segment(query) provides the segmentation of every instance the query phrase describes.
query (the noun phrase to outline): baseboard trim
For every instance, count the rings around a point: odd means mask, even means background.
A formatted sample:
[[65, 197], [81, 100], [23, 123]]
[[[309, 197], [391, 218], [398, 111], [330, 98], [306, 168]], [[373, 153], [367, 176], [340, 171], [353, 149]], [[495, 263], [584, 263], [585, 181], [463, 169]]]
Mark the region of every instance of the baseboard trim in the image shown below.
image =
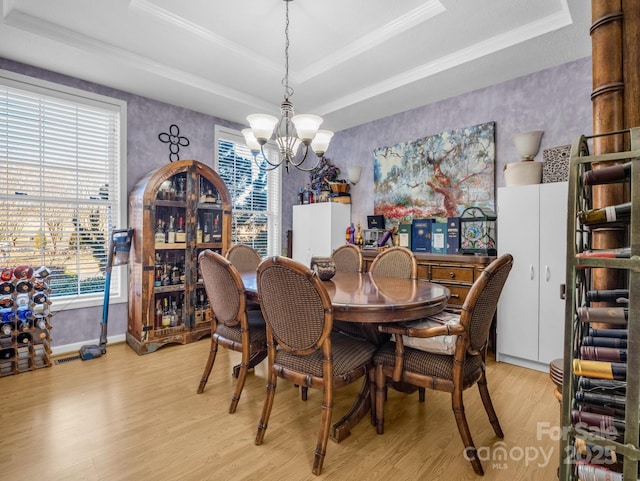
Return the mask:
[[[60, 356], [79, 352], [80, 348], [85, 345], [95, 345], [99, 343], [99, 339], [98, 338], [94, 339], [76, 343], [57, 346], [52, 346], [52, 356]], [[108, 336], [107, 339], [107, 345], [116, 343], [120, 343], [125, 342], [125, 334], [118, 334], [120, 335]]]

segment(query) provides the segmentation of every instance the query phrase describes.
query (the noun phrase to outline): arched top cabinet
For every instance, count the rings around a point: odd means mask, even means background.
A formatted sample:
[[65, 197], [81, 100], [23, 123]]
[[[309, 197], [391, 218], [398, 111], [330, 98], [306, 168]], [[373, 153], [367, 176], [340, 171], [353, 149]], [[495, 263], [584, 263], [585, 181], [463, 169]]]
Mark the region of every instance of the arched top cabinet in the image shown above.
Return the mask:
[[127, 342], [139, 354], [152, 352], [166, 344], [192, 342], [210, 333], [211, 314], [197, 264], [197, 256], [201, 250], [211, 249], [225, 255], [231, 244], [231, 199], [227, 188], [220, 176], [208, 166], [196, 160], [181, 160], [161, 167], [149, 173], [134, 186], [129, 197], [129, 222], [134, 231], [134, 240], [129, 262], [129, 298]]

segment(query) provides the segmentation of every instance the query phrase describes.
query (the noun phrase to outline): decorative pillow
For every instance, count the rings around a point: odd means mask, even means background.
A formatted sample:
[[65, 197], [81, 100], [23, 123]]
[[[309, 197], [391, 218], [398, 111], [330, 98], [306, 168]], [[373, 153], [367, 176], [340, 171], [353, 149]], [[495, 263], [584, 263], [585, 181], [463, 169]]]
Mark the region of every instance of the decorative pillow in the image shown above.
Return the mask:
[[[445, 335], [427, 338], [410, 337], [403, 335], [403, 342], [405, 346], [432, 353], [450, 355], [454, 354], [457, 337], [457, 335]], [[424, 319], [408, 323], [408, 326], [418, 329], [423, 329], [445, 325], [450, 325], [459, 324], [459, 315], [457, 314], [444, 311]], [[394, 336], [391, 340], [395, 340]]]
[[556, 147], [543, 150], [543, 164], [542, 183], [565, 182], [568, 180], [568, 173], [569, 169], [571, 145], [566, 145], [564, 146]]

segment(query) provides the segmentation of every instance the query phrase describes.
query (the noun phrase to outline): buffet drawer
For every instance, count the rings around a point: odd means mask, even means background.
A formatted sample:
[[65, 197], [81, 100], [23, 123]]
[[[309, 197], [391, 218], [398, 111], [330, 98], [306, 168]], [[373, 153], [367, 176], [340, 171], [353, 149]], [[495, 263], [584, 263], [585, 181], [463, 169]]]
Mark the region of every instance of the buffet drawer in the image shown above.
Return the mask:
[[452, 296], [449, 298], [448, 305], [461, 306], [464, 302], [470, 290], [470, 287], [457, 285], [453, 284], [441, 284], [448, 288]]
[[431, 265], [431, 274], [430, 278], [433, 282], [446, 281], [452, 282], [452, 281], [464, 283], [473, 284], [474, 280], [474, 267], [463, 267]]

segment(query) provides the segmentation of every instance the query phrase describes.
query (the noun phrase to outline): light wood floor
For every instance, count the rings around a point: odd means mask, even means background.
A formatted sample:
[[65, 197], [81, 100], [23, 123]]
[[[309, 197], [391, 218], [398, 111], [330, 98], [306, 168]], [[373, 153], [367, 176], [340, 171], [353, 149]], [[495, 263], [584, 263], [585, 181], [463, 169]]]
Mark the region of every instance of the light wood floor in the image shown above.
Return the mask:
[[[463, 459], [463, 449], [451, 409], [449, 394], [427, 391], [427, 402], [419, 404], [416, 396], [389, 391], [384, 435], [377, 435], [366, 417], [340, 445], [330, 440], [322, 474], [317, 478], [310, 473], [320, 412], [320, 394], [310, 389], [308, 402], [302, 402], [295, 387], [280, 380], [264, 445], [256, 446], [253, 441], [265, 391], [264, 363], [249, 375], [236, 415], [227, 413], [234, 380], [230, 374], [231, 366], [238, 361], [237, 355], [221, 348], [205, 393], [197, 395], [196, 390], [209, 348], [209, 338], [193, 344], [170, 346], [140, 357], [124, 344], [110, 345], [106, 355], [90, 361], [71, 361], [47, 368], [0, 379], [0, 480], [109, 480], [262, 480], [295, 481], [319, 479], [338, 480], [477, 480], [469, 463]], [[558, 425], [559, 409], [549, 375], [492, 361], [488, 367], [489, 388], [505, 434], [504, 445], [494, 436], [475, 387], [465, 392], [466, 411], [477, 448], [485, 448], [485, 480], [555, 480], [558, 463], [558, 442], [547, 434], [549, 427]], [[359, 382], [336, 393], [334, 421], [346, 411], [357, 391]], [[496, 462], [501, 446], [508, 457]], [[552, 458], [545, 463], [541, 452]]]

